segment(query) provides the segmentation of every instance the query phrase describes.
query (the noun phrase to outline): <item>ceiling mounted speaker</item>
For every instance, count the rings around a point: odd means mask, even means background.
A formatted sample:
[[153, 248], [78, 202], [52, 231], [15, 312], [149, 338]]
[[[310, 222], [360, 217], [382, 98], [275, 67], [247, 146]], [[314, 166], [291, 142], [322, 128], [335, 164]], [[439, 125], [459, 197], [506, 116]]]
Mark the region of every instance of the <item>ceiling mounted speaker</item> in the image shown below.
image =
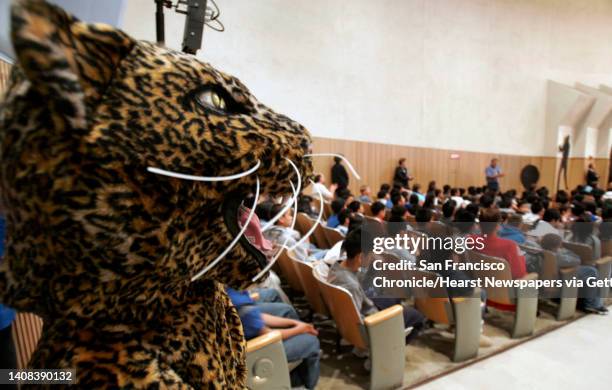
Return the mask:
[[533, 165], [527, 165], [522, 169], [520, 179], [521, 177], [521, 182], [525, 189], [528, 190], [530, 189], [538, 182], [540, 175], [539, 171], [537, 167]]

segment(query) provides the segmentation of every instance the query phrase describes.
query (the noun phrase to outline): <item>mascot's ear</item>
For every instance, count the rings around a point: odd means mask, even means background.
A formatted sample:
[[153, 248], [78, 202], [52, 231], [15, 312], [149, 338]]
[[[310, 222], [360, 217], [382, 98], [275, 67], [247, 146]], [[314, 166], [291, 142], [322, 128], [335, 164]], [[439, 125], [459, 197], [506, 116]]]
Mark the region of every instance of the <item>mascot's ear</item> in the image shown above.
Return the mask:
[[124, 33], [108, 25], [83, 23], [57, 6], [49, 4], [42, 0], [18, 0], [13, 3], [11, 10], [11, 36], [17, 59], [17, 63], [31, 82], [33, 88], [48, 98], [74, 102], [75, 95], [84, 97], [86, 103], [93, 103], [101, 97], [122, 58], [132, 49], [134, 41]]

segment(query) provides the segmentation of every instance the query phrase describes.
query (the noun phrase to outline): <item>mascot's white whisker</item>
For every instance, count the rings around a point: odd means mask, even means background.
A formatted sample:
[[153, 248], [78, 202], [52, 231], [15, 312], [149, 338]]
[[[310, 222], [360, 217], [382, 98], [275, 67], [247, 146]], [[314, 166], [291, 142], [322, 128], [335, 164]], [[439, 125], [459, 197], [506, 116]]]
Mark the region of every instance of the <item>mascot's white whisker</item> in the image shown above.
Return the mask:
[[[321, 192], [318, 188], [315, 187], [319, 196], [320, 203], [319, 208], [319, 214], [316, 221], [310, 229], [295, 245], [288, 249], [293, 250], [296, 248], [304, 242], [312, 235], [318, 224], [320, 224], [323, 214], [323, 209], [324, 203], [323, 196]], [[314, 181], [310, 180], [311, 183], [314, 187]]]
[[170, 177], [187, 180], [209, 182], [213, 182], [235, 180], [249, 175], [257, 171], [262, 163], [258, 160], [256, 164], [251, 168], [244, 172], [226, 176], [202, 176], [192, 175], [180, 173], [175, 172], [153, 167], [147, 167], [147, 171], [157, 174]]
[[343, 160], [347, 165], [349, 169], [356, 178], [356, 179], [361, 180], [361, 178], [353, 166], [347, 158], [339, 154], [331, 153], [315, 153], [313, 154], [305, 154], [304, 157], [337, 157]]
[[[255, 206], [250, 211], [248, 216], [240, 231], [224, 251], [207, 266], [201, 271], [194, 276], [191, 280], [193, 282], [201, 277], [211, 269], [216, 266], [219, 261], [221, 261], [238, 242], [245, 232], [253, 217], [255, 213]], [[260, 185], [259, 176], [256, 179], [256, 186], [255, 195], [253, 203], [255, 205], [257, 204], [260, 192]]]
[[[268, 221], [262, 228], [262, 233], [268, 230], [273, 226], [276, 221], [282, 217], [291, 206], [292, 204], [297, 202], [297, 198], [301, 190], [301, 174], [298, 169], [294, 162], [287, 158], [285, 158], [290, 164], [296, 173], [298, 179], [297, 190], [294, 191], [293, 199], [289, 199], [286, 205], [282, 208], [280, 212]], [[294, 190], [293, 184], [290, 180], [290, 182]]]
[[[268, 272], [273, 266], [275, 264], [281, 253], [286, 247], [287, 242], [289, 241], [290, 237], [288, 236], [285, 240], [281, 246], [281, 250], [278, 251], [275, 255], [268, 263], [266, 267], [257, 275], [252, 279], [252, 282], [255, 282]], [[297, 207], [297, 196], [294, 196], [294, 207], [293, 220], [291, 225], [291, 229], [294, 229], [298, 212]], [[299, 194], [292, 182], [290, 180], [290, 184], [294, 193], [294, 195]], [[300, 183], [297, 187], [299, 188]]]

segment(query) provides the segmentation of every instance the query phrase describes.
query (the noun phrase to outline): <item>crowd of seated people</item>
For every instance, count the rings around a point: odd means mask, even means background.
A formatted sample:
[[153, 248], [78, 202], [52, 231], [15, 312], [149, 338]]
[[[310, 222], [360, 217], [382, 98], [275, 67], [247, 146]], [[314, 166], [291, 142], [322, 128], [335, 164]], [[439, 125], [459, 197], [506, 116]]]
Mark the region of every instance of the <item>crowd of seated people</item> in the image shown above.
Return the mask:
[[[595, 261], [603, 255], [602, 241], [612, 240], [612, 189], [603, 191], [596, 188], [579, 186], [570, 192], [562, 190], [551, 196], [546, 188], [533, 189], [520, 193], [514, 190], [492, 192], [485, 186], [480, 187], [456, 188], [446, 184], [439, 189], [434, 181], [430, 182], [425, 193], [421, 193], [419, 184], [415, 183], [409, 188], [398, 183], [381, 185], [374, 198], [369, 185], [362, 185], [357, 196], [352, 195], [347, 186], [326, 187], [324, 175], [318, 174], [315, 178], [315, 193], [299, 195], [298, 210], [314, 220], [319, 216], [319, 191], [330, 205], [331, 215], [320, 224], [339, 231], [345, 237], [330, 248], [317, 248], [294, 227], [294, 214], [291, 208], [275, 218], [282, 211], [284, 203], [265, 200], [256, 207], [258, 219], [254, 222], [258, 227], [250, 239], [258, 244], [264, 252], [273, 253], [283, 245], [293, 248], [298, 260], [308, 262], [329, 282], [346, 288], [351, 294], [360, 313], [365, 316], [400, 302], [404, 308], [405, 325], [413, 329], [406, 341], [416, 337], [421, 329], [428, 326], [427, 319], [403, 299], [379, 299], [364, 288], [360, 281], [362, 262], [367, 253], [363, 253], [362, 239], [364, 221], [374, 221], [387, 228], [389, 233], [404, 234], [412, 230], [427, 234], [429, 224], [438, 224], [447, 228], [454, 235], [482, 237], [485, 243], [481, 253], [504, 259], [510, 267], [512, 278], [521, 278], [529, 272], [540, 272], [540, 259], [536, 252], [525, 251], [530, 247], [555, 253], [558, 268], [575, 267], [577, 279], [599, 278], [597, 267], [582, 264], [579, 256], [564, 246], [563, 241], [588, 245]], [[275, 288], [272, 294], [263, 282], [259, 287], [261, 292], [259, 300], [253, 300], [244, 292], [229, 291], [242, 316], [254, 313], [252, 318], [243, 318], [248, 336], [254, 337], [274, 328], [282, 329], [288, 360], [303, 360], [301, 368], [292, 373], [292, 381], [311, 389], [318, 376], [319, 348], [316, 329], [311, 325], [301, 322], [297, 314]], [[583, 287], [580, 292], [578, 308], [586, 313], [607, 314], [597, 288]], [[416, 261], [415, 255], [407, 251], [397, 250], [392, 254], [410, 261]], [[449, 275], [459, 279], [470, 278], [469, 274]], [[438, 257], [449, 257], [450, 253], [434, 254]], [[483, 308], [487, 296], [483, 292]]]

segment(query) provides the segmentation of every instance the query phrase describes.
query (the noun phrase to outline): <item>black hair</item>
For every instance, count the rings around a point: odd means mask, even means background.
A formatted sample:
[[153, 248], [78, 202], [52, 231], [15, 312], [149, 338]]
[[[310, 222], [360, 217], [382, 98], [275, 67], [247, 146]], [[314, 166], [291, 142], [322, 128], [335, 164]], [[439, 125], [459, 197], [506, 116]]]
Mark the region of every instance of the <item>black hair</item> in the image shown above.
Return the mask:
[[352, 259], [358, 255], [362, 252], [362, 231], [361, 226], [349, 232], [342, 243], [341, 250], [346, 252], [348, 259]]
[[430, 222], [432, 218], [432, 213], [430, 209], [424, 208], [420, 208], [416, 213], [415, 218], [416, 222]]
[[334, 214], [338, 214], [344, 209], [345, 199], [341, 198], [337, 198], [331, 202], [331, 208]]
[[357, 200], [355, 200], [350, 203], [349, 202], [348, 208], [351, 212], [355, 213], [358, 212], [361, 206], [361, 203]]
[[378, 192], [377, 197], [379, 199], [384, 199], [387, 194], [387, 192], [382, 190]]
[[344, 225], [345, 221], [349, 219], [351, 214], [349, 210], [348, 209], [344, 209], [338, 213], [338, 217], [339, 225]]
[[457, 204], [454, 200], [451, 199], [449, 200], [443, 204], [442, 209], [443, 214], [445, 218], [450, 218], [453, 214]]
[[394, 206], [398, 205], [401, 200], [402, 200], [402, 196], [400, 193], [396, 192], [391, 195], [391, 201]]
[[558, 209], [552, 208], [548, 208], [545, 212], [542, 219], [547, 222], [549, 222], [561, 219], [561, 215]]
[[541, 201], [540, 202], [539, 200], [532, 203], [531, 204], [531, 211], [533, 214], [537, 214], [541, 212], [544, 208], [544, 207]]
[[480, 205], [484, 208], [490, 208], [494, 203], [494, 197], [487, 193], [481, 196], [479, 201]]
[[374, 216], [376, 216], [387, 207], [380, 202], [374, 202], [371, 206], [371, 211]]

